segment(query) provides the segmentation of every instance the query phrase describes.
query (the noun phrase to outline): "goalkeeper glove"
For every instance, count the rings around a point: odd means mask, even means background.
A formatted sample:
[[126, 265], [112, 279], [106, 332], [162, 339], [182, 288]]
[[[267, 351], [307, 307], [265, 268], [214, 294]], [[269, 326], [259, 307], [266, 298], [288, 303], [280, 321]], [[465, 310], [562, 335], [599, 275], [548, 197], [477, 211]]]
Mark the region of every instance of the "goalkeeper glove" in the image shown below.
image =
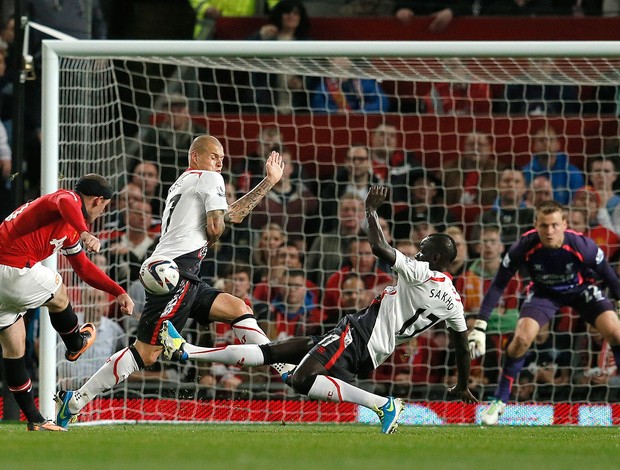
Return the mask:
[[487, 322], [483, 320], [477, 319], [474, 324], [473, 330], [469, 333], [468, 338], [470, 354], [470, 359], [475, 359], [484, 355], [486, 351], [486, 334]]

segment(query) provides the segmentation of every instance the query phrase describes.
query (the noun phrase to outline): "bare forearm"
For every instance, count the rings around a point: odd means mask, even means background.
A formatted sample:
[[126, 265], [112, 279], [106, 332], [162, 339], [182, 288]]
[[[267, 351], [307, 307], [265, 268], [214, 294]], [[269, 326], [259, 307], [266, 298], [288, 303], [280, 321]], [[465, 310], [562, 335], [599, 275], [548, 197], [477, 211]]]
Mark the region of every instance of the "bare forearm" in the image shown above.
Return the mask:
[[367, 235], [374, 255], [387, 262], [391, 266], [393, 266], [396, 258], [394, 250], [387, 242], [379, 223], [378, 216], [376, 211], [370, 211], [366, 210], [366, 217], [368, 224], [368, 228]]
[[225, 227], [224, 215], [223, 211], [213, 211], [208, 214], [207, 219], [206, 233], [209, 246], [213, 246], [218, 240], [224, 231]]
[[245, 218], [259, 203], [272, 188], [273, 184], [266, 178], [265, 178], [249, 192], [245, 195], [231, 204], [225, 218], [226, 222], [237, 223], [242, 222]]
[[470, 372], [470, 360], [467, 336], [465, 332], [461, 333], [453, 332], [451, 330], [455, 351], [457, 370], [457, 388], [466, 389], [468, 385]]

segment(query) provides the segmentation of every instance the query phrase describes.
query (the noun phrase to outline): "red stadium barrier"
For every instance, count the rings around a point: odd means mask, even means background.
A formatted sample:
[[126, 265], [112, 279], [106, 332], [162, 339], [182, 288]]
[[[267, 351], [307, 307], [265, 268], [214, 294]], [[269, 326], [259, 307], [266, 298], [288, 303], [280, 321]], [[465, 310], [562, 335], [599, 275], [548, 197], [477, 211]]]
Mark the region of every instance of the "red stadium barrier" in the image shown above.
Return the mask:
[[[204, 423], [249, 422], [293, 424], [298, 423], [377, 423], [378, 419], [375, 413], [368, 409], [349, 403], [332, 403], [312, 401], [284, 400], [217, 400], [209, 401], [158, 399], [103, 399], [95, 399], [82, 412], [79, 422], [116, 421], [167, 421]], [[620, 404], [596, 403], [509, 403], [505, 412], [500, 419], [500, 425], [523, 425], [530, 426], [553, 425], [599, 426], [620, 426]], [[400, 420], [403, 425], [430, 425], [479, 424], [479, 414], [485, 405], [473, 405], [456, 402], [408, 402]]]

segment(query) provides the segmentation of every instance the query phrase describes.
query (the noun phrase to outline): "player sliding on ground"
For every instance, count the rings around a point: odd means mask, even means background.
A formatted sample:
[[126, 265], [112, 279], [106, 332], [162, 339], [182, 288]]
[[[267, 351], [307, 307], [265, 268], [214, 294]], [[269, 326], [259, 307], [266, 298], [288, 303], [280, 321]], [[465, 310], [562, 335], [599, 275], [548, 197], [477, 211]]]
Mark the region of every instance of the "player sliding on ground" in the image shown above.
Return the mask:
[[405, 406], [400, 399], [375, 395], [350, 384], [355, 375], [372, 371], [387, 359], [398, 345], [406, 342], [442, 321], [446, 321], [449, 326], [456, 353], [459, 382], [448, 390], [467, 403], [478, 402], [468, 389], [470, 363], [464, 315], [460, 297], [454, 288], [449, 274], [444, 272], [456, 256], [456, 245], [452, 238], [444, 234], [432, 234], [421, 241], [419, 253], [412, 260], [387, 244], [380, 226], [376, 210], [387, 199], [388, 191], [385, 187], [373, 186], [366, 199], [366, 211], [368, 222], [368, 237], [375, 255], [390, 264], [398, 275], [397, 286], [389, 286], [366, 309], [343, 318], [334, 330], [321, 337], [294, 337], [280, 342], [258, 345], [235, 345], [222, 348], [204, 348], [189, 344], [179, 335], [170, 321], [162, 327], [160, 338], [164, 348], [164, 356], [170, 359], [192, 359], [249, 366], [286, 362], [300, 365], [286, 379], [296, 392], [318, 400], [337, 402], [351, 402], [374, 410], [380, 418], [383, 433], [390, 434], [398, 427], [398, 418]]

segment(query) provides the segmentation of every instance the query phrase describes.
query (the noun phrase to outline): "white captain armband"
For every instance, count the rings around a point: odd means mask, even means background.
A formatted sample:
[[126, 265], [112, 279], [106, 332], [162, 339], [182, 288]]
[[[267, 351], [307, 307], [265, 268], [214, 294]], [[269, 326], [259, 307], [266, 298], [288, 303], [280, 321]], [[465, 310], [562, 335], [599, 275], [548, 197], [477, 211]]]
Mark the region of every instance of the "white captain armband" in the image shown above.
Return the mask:
[[82, 247], [80, 242], [78, 241], [73, 245], [69, 247], [61, 249], [60, 251], [64, 256], [68, 256], [75, 255], [82, 251]]

